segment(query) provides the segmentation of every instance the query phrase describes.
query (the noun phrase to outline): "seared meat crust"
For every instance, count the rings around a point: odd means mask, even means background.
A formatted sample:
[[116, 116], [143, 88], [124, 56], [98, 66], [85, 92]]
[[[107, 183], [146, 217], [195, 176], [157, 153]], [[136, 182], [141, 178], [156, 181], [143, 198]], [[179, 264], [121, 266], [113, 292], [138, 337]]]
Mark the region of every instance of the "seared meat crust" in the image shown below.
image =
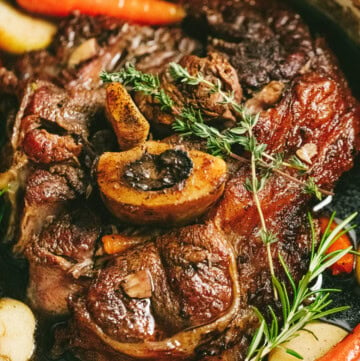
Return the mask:
[[96, 242], [100, 233], [99, 219], [87, 208], [81, 207], [74, 210], [67, 211], [59, 216], [41, 232], [36, 241], [30, 242], [25, 251], [26, 256], [30, 261], [30, 276], [27, 294], [32, 306], [39, 311], [48, 315], [60, 315], [68, 313], [67, 302], [69, 295], [81, 291], [89, 282], [89, 276], [93, 263], [93, 259], [96, 248]]
[[185, 1], [191, 9], [190, 13], [203, 20], [209, 36], [208, 41], [208, 50], [221, 52], [227, 56], [229, 61], [237, 71], [242, 86], [246, 94], [251, 94], [254, 90], [258, 89], [273, 80], [287, 82], [305, 70], [314, 55], [314, 46], [310, 31], [299, 15], [289, 10], [285, 3], [275, 1], [257, 0], [230, 1], [208, 0], [206, 1]]
[[[195, 87], [180, 83], [176, 84], [169, 78], [169, 74], [166, 71], [161, 74], [161, 82], [162, 86], [175, 102], [177, 107], [181, 109], [185, 106], [189, 106], [202, 111], [205, 120], [215, 122], [221, 124], [225, 122], [229, 125], [233, 124], [236, 120], [236, 115], [232, 107], [226, 104], [220, 104], [223, 100], [221, 96], [217, 93], [209, 94], [209, 89], [207, 85], [200, 84]], [[204, 59], [193, 55], [186, 56], [181, 59], [179, 64], [188, 70], [189, 73], [194, 76], [200, 73], [204, 76], [206, 80], [214, 84], [219, 81], [222, 83], [224, 91], [234, 94], [234, 99], [240, 103], [242, 99], [242, 91], [236, 71], [222, 55], [214, 52], [209, 54]], [[155, 126], [159, 123], [165, 125], [170, 125], [174, 120], [173, 116], [163, 112], [157, 102], [149, 96], [145, 96], [141, 94], [136, 94], [136, 100], [140, 109], [147, 119], [152, 122]]]

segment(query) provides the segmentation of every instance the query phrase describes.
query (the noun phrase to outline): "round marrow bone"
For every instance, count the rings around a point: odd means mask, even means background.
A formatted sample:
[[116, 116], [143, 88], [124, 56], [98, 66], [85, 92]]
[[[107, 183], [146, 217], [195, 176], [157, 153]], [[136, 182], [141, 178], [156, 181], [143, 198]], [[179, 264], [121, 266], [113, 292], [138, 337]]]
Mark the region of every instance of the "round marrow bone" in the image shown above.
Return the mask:
[[116, 134], [119, 145], [122, 150], [127, 150], [137, 146], [145, 142], [148, 136], [150, 127], [148, 122], [141, 113], [124, 87], [119, 83], [110, 83], [106, 90], [106, 110], [107, 116]]
[[[182, 177], [187, 171], [178, 170], [177, 174], [181, 173], [180, 181], [173, 186], [173, 176], [170, 188], [165, 186], [159, 190], [153, 190], [144, 183], [140, 186], [135, 186], [136, 174], [131, 177], [131, 182], [129, 182], [129, 173], [134, 173], [139, 161], [143, 160], [148, 161], [148, 155], [164, 157], [168, 160], [175, 156], [175, 152], [168, 157], [171, 146], [163, 143], [150, 141], [131, 150], [119, 153], [105, 153], [100, 157], [97, 167], [97, 180], [102, 197], [106, 206], [115, 216], [124, 221], [139, 224], [147, 224], [154, 223], [171, 224], [186, 223], [203, 214], [223, 193], [226, 176], [226, 163], [221, 159], [199, 151], [192, 150], [187, 152], [181, 151], [182, 157], [172, 160], [168, 170], [162, 170], [159, 174], [168, 174], [170, 170], [176, 168], [173, 163], [186, 163], [185, 168], [190, 166], [190, 161], [184, 161], [183, 154], [186, 154], [191, 162], [191, 170], [186, 178]], [[157, 189], [161, 179], [155, 175]], [[143, 174], [139, 176], [143, 183]], [[154, 181], [150, 176], [150, 185]]]

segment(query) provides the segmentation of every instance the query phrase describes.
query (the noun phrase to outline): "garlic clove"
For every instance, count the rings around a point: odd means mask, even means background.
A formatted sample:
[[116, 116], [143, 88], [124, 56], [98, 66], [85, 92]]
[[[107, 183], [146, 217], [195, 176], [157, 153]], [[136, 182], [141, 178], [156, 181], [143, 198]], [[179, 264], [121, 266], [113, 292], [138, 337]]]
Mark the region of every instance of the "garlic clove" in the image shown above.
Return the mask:
[[122, 287], [124, 291], [129, 297], [134, 298], [150, 298], [152, 295], [153, 285], [151, 276], [149, 272], [145, 270], [141, 270], [137, 272], [129, 275], [124, 279], [122, 283]]
[[301, 160], [310, 165], [312, 164], [312, 160], [311, 160], [317, 153], [317, 147], [315, 144], [311, 143], [304, 144], [301, 148], [296, 151], [296, 154]]

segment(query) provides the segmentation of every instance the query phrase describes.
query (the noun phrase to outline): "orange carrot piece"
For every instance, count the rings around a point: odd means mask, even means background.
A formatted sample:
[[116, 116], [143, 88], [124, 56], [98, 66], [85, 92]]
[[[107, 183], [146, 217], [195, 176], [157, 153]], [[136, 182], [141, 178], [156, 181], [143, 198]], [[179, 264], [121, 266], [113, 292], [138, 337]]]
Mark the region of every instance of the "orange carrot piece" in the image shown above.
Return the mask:
[[328, 352], [323, 356], [317, 359], [316, 361], [360, 361], [360, 323], [354, 329], [352, 333], [347, 336], [340, 342], [336, 345]]
[[[338, 275], [344, 273], [351, 273], [353, 269], [354, 263], [354, 255], [349, 253], [348, 253], [339, 260], [333, 265], [330, 268], [333, 275]], [[328, 254], [337, 250], [345, 249], [352, 246], [352, 242], [347, 234], [344, 234], [337, 239], [328, 249], [326, 253]], [[326, 229], [330, 219], [322, 217], [319, 221], [320, 221], [320, 228], [322, 233], [324, 233]], [[333, 221], [330, 227], [330, 231], [336, 228], [337, 224]]]
[[102, 237], [102, 241], [104, 249], [104, 251], [108, 254], [113, 254], [120, 253], [126, 250], [143, 241], [140, 237], [133, 237], [117, 234], [114, 234], [110, 235], [106, 235]]
[[65, 16], [78, 9], [82, 13], [88, 15], [106, 15], [116, 17], [128, 21], [156, 25], [175, 23], [181, 21], [185, 15], [185, 11], [181, 5], [167, 2], [162, 0], [60, 0], [17, 0], [18, 4], [28, 11], [45, 15], [56, 16]]

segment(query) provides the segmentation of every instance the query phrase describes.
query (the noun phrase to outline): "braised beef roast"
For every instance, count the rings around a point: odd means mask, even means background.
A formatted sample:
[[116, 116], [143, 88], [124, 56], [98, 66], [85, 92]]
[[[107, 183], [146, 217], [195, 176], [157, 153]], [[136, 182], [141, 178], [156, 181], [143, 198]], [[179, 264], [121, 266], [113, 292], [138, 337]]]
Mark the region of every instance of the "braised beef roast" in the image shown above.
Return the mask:
[[[267, 0], [243, 1], [189, 1], [189, 16], [182, 27], [154, 28], [129, 24], [103, 17], [90, 18], [75, 14], [62, 22], [57, 35], [49, 49], [27, 54], [0, 68], [0, 114], [7, 122], [7, 142], [2, 151], [0, 186], [11, 184], [7, 197], [12, 206], [6, 240], [15, 242], [14, 254], [27, 259], [29, 264], [28, 299], [33, 308], [48, 317], [67, 315], [67, 324], [56, 332], [56, 353], [70, 351], [83, 361], [166, 360], [243, 360], [250, 340], [258, 322], [251, 305], [265, 311], [268, 304], [278, 307], [273, 297], [266, 249], [259, 236], [260, 219], [251, 194], [246, 190], [245, 182], [250, 173], [249, 164], [228, 160], [228, 175], [223, 196], [206, 214], [187, 225], [169, 229], [164, 225], [136, 229], [117, 220], [105, 207], [98, 192], [94, 167], [98, 156], [107, 151], [120, 152], [115, 136], [105, 116], [105, 91], [99, 77], [100, 70], [116, 71], [131, 61], [140, 70], [159, 74], [162, 84], [180, 104], [190, 104], [202, 110], [206, 121], [222, 129], [233, 125], [239, 118], [228, 106], [220, 104], [216, 94], [208, 95], [205, 89], [170, 83], [165, 69], [170, 61], [179, 62], [193, 74], [200, 71], [211, 81], [220, 80], [226, 90], [233, 92], [237, 101], [246, 103], [249, 111], [261, 112], [255, 131], [258, 140], [267, 144], [268, 153], [282, 153], [286, 159], [305, 147], [311, 147], [312, 151], [308, 159], [309, 173], [321, 188], [332, 190], [340, 175], [352, 167], [354, 158], [360, 147], [360, 107], [353, 97], [341, 71], [323, 39], [314, 38], [300, 17], [282, 3]], [[281, 253], [296, 279], [305, 271], [311, 242], [307, 214], [314, 202], [300, 185], [273, 173], [259, 195], [268, 227], [280, 240], [271, 247], [276, 274], [283, 276], [276, 254]], [[151, 124], [151, 138], [159, 139], [172, 133], [170, 125], [174, 119], [161, 111], [160, 106], [149, 97], [133, 94], [138, 106]], [[100, 236], [120, 233], [134, 241], [116, 254], [105, 255]], [[162, 141], [188, 149], [203, 149], [203, 145], [196, 140], [185, 141], [173, 136]], [[94, 41], [97, 51], [79, 59], [76, 55], [79, 45]]]

